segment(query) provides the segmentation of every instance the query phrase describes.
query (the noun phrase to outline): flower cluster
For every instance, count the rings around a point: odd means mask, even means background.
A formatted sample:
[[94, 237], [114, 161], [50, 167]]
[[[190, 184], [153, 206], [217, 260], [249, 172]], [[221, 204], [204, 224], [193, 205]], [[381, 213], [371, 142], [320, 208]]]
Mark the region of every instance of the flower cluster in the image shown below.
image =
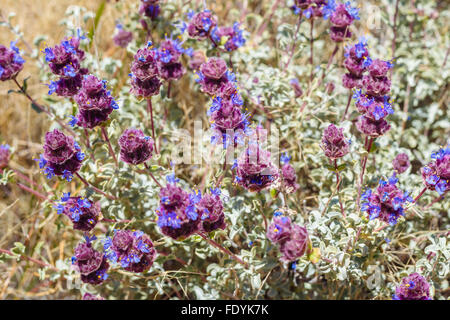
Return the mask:
[[6, 144], [2, 144], [4, 145], [0, 145], [0, 170], [8, 166], [9, 161], [10, 157], [10, 146]]
[[404, 153], [401, 153], [396, 156], [396, 157], [392, 162], [394, 170], [398, 173], [400, 174], [404, 172], [410, 167], [410, 163], [408, 155]]
[[82, 84], [82, 76], [87, 74], [88, 70], [80, 66], [85, 57], [84, 51], [79, 48], [81, 40], [85, 38], [85, 36], [66, 38], [60, 44], [53, 47], [46, 47], [43, 51], [45, 55], [45, 59], [48, 63], [52, 73], [59, 77], [59, 80], [53, 81], [49, 84], [49, 93], [50, 95], [56, 92], [57, 96], [72, 97], [77, 93]]
[[397, 222], [398, 218], [404, 215], [404, 205], [408, 202], [412, 202], [413, 200], [406, 191], [402, 192], [395, 184], [399, 181], [394, 175], [389, 178], [388, 181], [380, 180], [377, 188], [374, 193], [370, 188], [363, 194], [361, 198], [363, 202], [361, 207], [361, 211], [367, 211], [370, 220], [377, 218], [394, 226]]
[[87, 75], [83, 77], [82, 86], [74, 98], [78, 105], [78, 114], [76, 118], [74, 117], [70, 124], [73, 125], [77, 124], [85, 128], [91, 129], [108, 120], [109, 116], [113, 110], [119, 108], [117, 103], [111, 95], [111, 92], [107, 88], [105, 79], [103, 81], [92, 75]]
[[117, 24], [116, 27], [117, 32], [116, 33], [113, 38], [114, 43], [118, 46], [124, 48], [126, 48], [133, 38], [133, 33], [130, 31], [126, 31], [121, 24]]
[[168, 184], [160, 190], [160, 208], [156, 211], [157, 215], [157, 223], [163, 234], [177, 240], [186, 238], [199, 230], [199, 225], [201, 220], [197, 211], [196, 205], [201, 199], [201, 195], [199, 191], [189, 194], [181, 188], [176, 185], [177, 180], [173, 175], [169, 175], [167, 178]]
[[239, 185], [252, 192], [258, 192], [272, 185], [279, 177], [279, 173], [277, 168], [271, 161], [269, 152], [261, 149], [259, 145], [251, 144], [241, 155], [235, 162], [232, 169], [236, 168], [236, 173], [235, 182]]
[[66, 215], [72, 222], [75, 230], [87, 231], [91, 231], [95, 226], [99, 220], [100, 216], [100, 203], [91, 203], [88, 199], [84, 199], [80, 197], [71, 197], [70, 192], [61, 196], [61, 202], [55, 208], [57, 209], [57, 213]]
[[225, 217], [223, 209], [223, 204], [221, 198], [220, 199], [221, 192], [219, 188], [211, 189], [209, 193], [204, 194], [201, 198], [201, 200], [197, 202], [196, 206], [201, 220], [201, 230], [208, 232], [211, 232], [218, 229], [226, 229]]
[[195, 14], [194, 12], [190, 11], [188, 14], [189, 23], [187, 26], [187, 30], [190, 37], [200, 40], [204, 40], [211, 36], [212, 31], [217, 25], [217, 19], [210, 10], [205, 10]]
[[394, 113], [391, 103], [389, 95], [391, 83], [387, 75], [388, 71], [394, 66], [390, 61], [385, 61], [377, 59], [373, 61], [370, 57], [365, 57], [364, 65], [367, 65], [368, 74], [363, 76], [362, 82], [362, 86], [365, 92], [363, 94], [361, 90], [357, 90], [353, 96], [356, 101], [356, 107], [361, 114], [356, 125], [359, 131], [370, 137], [375, 138], [384, 134], [391, 128], [385, 119], [388, 115]]
[[240, 29], [240, 24], [237, 22], [235, 22], [232, 27], [215, 27], [211, 33], [211, 37], [216, 45], [224, 43], [224, 46], [227, 51], [234, 51], [241, 47], [245, 44], [246, 40], [243, 35], [243, 31], [244, 30]]
[[446, 148], [442, 148], [438, 151], [431, 154], [432, 161], [425, 166], [421, 169], [422, 175], [423, 180], [427, 188], [431, 190], [435, 190], [441, 195], [450, 190], [450, 144], [445, 147]]
[[16, 42], [10, 42], [10, 49], [0, 44], [0, 80], [3, 81], [14, 79], [17, 75], [23, 68], [25, 61], [20, 55], [20, 51], [16, 45]]
[[160, 12], [159, 0], [141, 0], [141, 5], [139, 10], [140, 14], [144, 15], [148, 17], [152, 20], [154, 20], [159, 16]]
[[126, 129], [123, 133], [119, 139], [120, 153], [120, 159], [125, 162], [131, 164], [135, 165], [143, 163], [150, 159], [152, 157], [154, 141], [149, 137], [144, 135], [143, 131], [136, 129]]
[[71, 137], [67, 135], [56, 129], [45, 134], [44, 154], [36, 161], [39, 161], [39, 166], [47, 177], [49, 179], [56, 175], [61, 176], [70, 182], [73, 176], [78, 171], [85, 156], [77, 142]]
[[200, 67], [200, 71], [196, 73], [198, 77], [196, 80], [200, 85], [202, 91], [212, 97], [230, 98], [237, 93], [236, 78], [235, 76], [228, 68], [225, 61], [223, 59], [216, 57], [211, 57], [204, 63]]
[[160, 47], [157, 51], [158, 69], [159, 74], [161, 78], [167, 81], [174, 80], [178, 80], [182, 77], [185, 72], [184, 66], [182, 64], [180, 60], [182, 53], [189, 55], [187, 56], [192, 56], [194, 50], [190, 49], [186, 49], [181, 45], [184, 43], [177, 39], [174, 40], [166, 37], [166, 39], [160, 43]]
[[86, 243], [80, 243], [75, 249], [75, 253], [72, 259], [72, 264], [76, 266], [81, 275], [81, 280], [86, 283], [94, 285], [98, 285], [105, 281], [108, 277], [107, 271], [109, 267], [109, 264], [104, 254], [92, 248], [91, 239], [87, 239]]
[[401, 284], [396, 288], [396, 292], [394, 296], [393, 295], [393, 300], [431, 300], [430, 291], [430, 285], [425, 278], [418, 273], [414, 272], [408, 276], [403, 278]]
[[344, 156], [349, 152], [349, 147], [350, 145], [349, 140], [345, 139], [342, 128], [337, 128], [334, 124], [331, 124], [324, 130], [323, 134], [321, 147], [324, 151], [326, 156], [332, 160], [335, 160]]
[[294, 4], [291, 8], [294, 12], [297, 15], [301, 14], [308, 19], [312, 17], [320, 17], [324, 16], [322, 10], [325, 5], [328, 2], [325, 0], [294, 0]]
[[206, 57], [203, 51], [199, 50], [195, 50], [192, 54], [191, 58], [190, 56], [189, 64], [188, 64], [190, 69], [196, 71], [200, 70], [201, 65], [206, 62]]
[[293, 193], [300, 187], [297, 183], [297, 176], [295, 170], [289, 162], [290, 162], [291, 157], [286, 154], [288, 153], [286, 153], [281, 156], [280, 161], [282, 165], [281, 169], [282, 185], [284, 189], [287, 193]]
[[328, 0], [326, 4], [322, 8], [323, 17], [326, 21], [329, 18], [332, 25], [333, 25], [330, 29], [330, 36], [333, 41], [338, 42], [343, 42], [346, 38], [350, 38], [352, 34], [349, 29], [351, 24], [356, 20], [360, 20], [359, 13], [359, 9], [352, 7], [350, 1], [343, 3], [336, 4], [336, 0]]
[[157, 54], [157, 50], [153, 48], [152, 44], [149, 42], [147, 48], [139, 49], [135, 55], [131, 67], [131, 72], [129, 75], [131, 78], [131, 82], [132, 86], [130, 90], [135, 96], [147, 98], [158, 94], [160, 89], [161, 83], [159, 77]]
[[288, 216], [284, 216], [280, 211], [274, 212], [274, 217], [272, 222], [269, 226], [266, 234], [268, 239], [275, 244], [279, 245], [282, 255], [281, 260], [289, 262], [294, 261], [304, 255], [308, 248], [309, 240], [307, 229], [299, 225], [293, 224]]
[[150, 238], [141, 231], [121, 230], [114, 230], [114, 235], [112, 238], [108, 237], [104, 240], [104, 248], [108, 260], [115, 264], [116, 263], [120, 263], [121, 267], [128, 271], [139, 273], [148, 270], [152, 265], [156, 257], [156, 251]]
[[360, 89], [362, 86], [362, 82], [363, 74], [367, 67], [367, 61], [369, 54], [367, 47], [367, 41], [365, 37], [361, 37], [358, 43], [353, 46], [346, 48], [344, 64], [345, 68], [349, 71], [343, 77], [343, 84], [345, 88], [351, 89], [355, 88]]

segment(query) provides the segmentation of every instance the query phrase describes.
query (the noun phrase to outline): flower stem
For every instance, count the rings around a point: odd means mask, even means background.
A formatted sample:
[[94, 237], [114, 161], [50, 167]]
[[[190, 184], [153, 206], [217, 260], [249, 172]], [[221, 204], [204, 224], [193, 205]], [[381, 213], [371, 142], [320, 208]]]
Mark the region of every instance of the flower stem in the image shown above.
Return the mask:
[[101, 127], [101, 131], [103, 135], [103, 136], [106, 141], [107, 142], [110, 154], [113, 158], [117, 168], [119, 165], [118, 161], [115, 154], [109, 139], [105, 128], [103, 127]]
[[367, 143], [366, 142], [367, 148], [367, 150], [368, 154], [364, 156], [364, 157], [362, 160], [362, 168], [360, 176], [360, 184], [358, 188], [358, 197], [357, 202], [359, 207], [362, 188], [363, 183], [364, 179], [364, 175], [368, 157], [368, 155], [372, 146], [374, 139], [370, 137], [366, 137]]
[[150, 170], [149, 165], [148, 167], [147, 163], [144, 163], [145, 167], [149, 170], [149, 174], [151, 177], [160, 188], [163, 188], [161, 184], [159, 183]]
[[96, 191], [98, 193], [103, 195], [109, 199], [112, 200], [117, 200], [118, 198], [114, 196], [108, 194], [104, 192], [98, 188], [94, 186], [88, 182], [77, 172], [76, 171], [76, 176], [82, 181], [85, 186], [89, 187]]
[[413, 201], [413, 203], [415, 203], [420, 199], [427, 189], [426, 185], [421, 192], [419, 194]]
[[77, 134], [64, 123], [58, 118], [52, 114], [49, 110], [38, 103], [28, 94], [18, 82], [16, 78], [11, 79], [13, 80], [20, 90], [27, 98], [32, 104], [32, 105], [38, 109], [42, 112], [44, 112], [51, 118], [55, 117], [54, 118], [57, 122], [58, 124], [72, 135], [77, 137]]
[[55, 203], [53, 201], [48, 199], [48, 197], [20, 183], [16, 183], [18, 184], [16, 185], [25, 191], [26, 191], [43, 200], [47, 200], [51, 202], [51, 203]]
[[348, 100], [345, 111], [341, 119], [341, 122], [345, 120], [347, 114], [352, 98], [352, 93], [350, 89], [349, 91], [349, 95]]
[[[26, 256], [21, 254], [20, 257], [21, 260], [26, 260], [34, 263], [42, 267], [47, 267], [55, 271], [59, 271], [57, 268], [42, 261]], [[0, 248], [0, 253], [2, 253], [6, 254], [10, 256], [17, 256], [9, 250]]]
[[287, 69], [293, 57], [295, 50], [296, 43], [298, 36], [299, 29], [301, 24], [303, 12], [301, 12], [299, 16], [299, 19], [297, 25], [291, 50], [288, 60], [286, 63], [284, 70], [285, 71], [287, 71]]
[[337, 185], [336, 184], [338, 198], [341, 211], [342, 214], [345, 219], [346, 217], [346, 216], [343, 205], [341, 201], [339, 192], [340, 184], [340, 174], [337, 165], [337, 161], [338, 160], [334, 159], [334, 164], [336, 176], [337, 182], [336, 181]]
[[94, 150], [91, 150], [90, 140], [89, 137], [88, 131], [85, 127], [84, 130], [84, 132], [86, 140], [86, 147], [90, 152], [90, 154], [92, 161], [96, 162], [95, 161], [95, 157], [93, 151]]
[[313, 34], [314, 20], [312, 17], [310, 20], [310, 60], [311, 70], [310, 77], [310, 81], [312, 81], [313, 77], [313, 72], [314, 68], [313, 66], [314, 61], [313, 57], [314, 47], [314, 41]]
[[[147, 99], [147, 110], [150, 116], [151, 126], [152, 132], [152, 136], [154, 143], [155, 151], [158, 155], [157, 143], [155, 133], [153, 115], [153, 109], [151, 99], [151, 97]], [[169, 83], [169, 90], [170, 88], [170, 81]], [[169, 94], [169, 91], [168, 92]]]
[[215, 241], [207, 237], [204, 233], [200, 232], [198, 232], [198, 236], [199, 235], [205, 240], [209, 243], [214, 246], [228, 255], [233, 259], [244, 266], [246, 268], [248, 268], [248, 264], [241, 259], [239, 258], [235, 255], [229, 250], [225, 248], [221, 245]]

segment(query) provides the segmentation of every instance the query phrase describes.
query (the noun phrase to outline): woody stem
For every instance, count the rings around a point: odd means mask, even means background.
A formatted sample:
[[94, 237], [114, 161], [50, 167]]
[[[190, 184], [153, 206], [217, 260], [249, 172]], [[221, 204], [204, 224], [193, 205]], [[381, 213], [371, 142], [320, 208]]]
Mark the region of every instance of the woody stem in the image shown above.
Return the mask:
[[198, 236], [199, 235], [205, 240], [209, 243], [214, 246], [228, 255], [233, 259], [244, 266], [246, 268], [248, 268], [248, 264], [241, 259], [239, 258], [235, 255], [229, 250], [225, 248], [221, 245], [215, 241], [207, 237], [204, 233], [200, 232], [198, 232]]
[[96, 192], [101, 194], [107, 197], [108, 199], [113, 200], [117, 200], [117, 197], [110, 195], [104, 192], [98, 188], [94, 186], [88, 182], [77, 172], [74, 174], [82, 181], [85, 186], [89, 187], [96, 191]]
[[108, 145], [110, 155], [112, 156], [117, 167], [119, 166], [118, 161], [115, 154], [109, 139], [106, 131], [104, 127], [101, 127], [101, 130], [102, 134]]

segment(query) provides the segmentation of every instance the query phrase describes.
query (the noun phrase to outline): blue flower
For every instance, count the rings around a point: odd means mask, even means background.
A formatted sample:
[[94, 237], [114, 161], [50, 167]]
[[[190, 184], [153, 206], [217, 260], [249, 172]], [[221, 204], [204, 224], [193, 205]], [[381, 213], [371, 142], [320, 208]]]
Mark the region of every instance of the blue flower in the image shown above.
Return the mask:
[[185, 212], [187, 216], [190, 220], [197, 220], [198, 216], [197, 210], [196, 210], [195, 206], [191, 204], [186, 208]]
[[323, 19], [326, 20], [333, 14], [336, 9], [336, 4], [335, 0], [328, 0], [326, 4], [324, 6], [322, 10], [323, 14]]
[[370, 66], [373, 62], [373, 60], [369, 57], [364, 57], [363, 66], [366, 68]]
[[166, 180], [167, 182], [175, 184], [180, 181], [178, 178], [176, 178], [174, 173], [170, 174], [166, 176]]
[[68, 53], [77, 54], [77, 53], [74, 48], [70, 43], [70, 42], [66, 40], [61, 43], [61, 44]]
[[73, 127], [78, 123], [78, 119], [74, 116], [71, 115], [70, 118], [71, 116], [71, 121], [68, 122], [68, 124], [72, 127]]
[[444, 193], [447, 189], [447, 182], [445, 180], [441, 179], [435, 186], [435, 190], [441, 195], [445, 194]]
[[209, 116], [214, 112], [220, 109], [222, 104], [222, 98], [220, 97], [217, 97], [213, 98], [211, 107], [209, 109], [207, 112], [208, 117]]
[[65, 76], [70, 77], [75, 77], [76, 75], [75, 69], [74, 69], [72, 65], [68, 65], [63, 68], [64, 74]]
[[281, 155], [280, 160], [282, 164], [286, 164], [289, 163], [290, 159], [291, 161], [291, 156], [288, 155], [286, 151], [285, 153]]
[[81, 152], [77, 152], [76, 156], [79, 161], [81, 161], [85, 158], [85, 154]]
[[71, 182], [73, 177], [73, 176], [72, 172], [68, 171], [69, 170], [64, 170], [62, 175], [64, 179], [65, 178], [68, 182]]
[[60, 200], [63, 202], [67, 202], [69, 200], [71, 193], [69, 192], [67, 193], [63, 193], [63, 195]]
[[55, 82], [56, 81], [51, 81], [49, 85], [48, 83], [47, 85], [49, 88], [48, 94], [51, 95], [57, 90], [59, 85], [59, 81]]
[[55, 176], [53, 168], [49, 167], [45, 167], [44, 171], [44, 175], [45, 174], [47, 179], [50, 179], [54, 177]]
[[345, 3], [345, 7], [350, 16], [352, 16], [352, 18], [356, 20], [360, 20], [359, 13], [359, 9], [357, 8], [353, 8], [351, 5], [350, 1], [348, 1]]

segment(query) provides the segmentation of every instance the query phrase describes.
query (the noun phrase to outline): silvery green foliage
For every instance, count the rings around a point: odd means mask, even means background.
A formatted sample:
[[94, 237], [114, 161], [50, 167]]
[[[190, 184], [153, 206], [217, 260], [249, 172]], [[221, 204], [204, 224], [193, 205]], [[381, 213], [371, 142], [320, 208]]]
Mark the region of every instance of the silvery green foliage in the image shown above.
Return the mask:
[[[67, 286], [61, 289], [60, 295], [78, 296], [79, 291], [97, 293], [108, 299], [151, 299], [158, 298], [229, 299], [235, 297], [247, 299], [390, 299], [402, 277], [416, 270], [432, 283], [435, 299], [447, 299], [450, 250], [448, 239], [450, 203], [447, 198], [430, 206], [409, 204], [407, 218], [401, 218], [397, 225], [386, 227], [378, 220], [369, 221], [366, 215], [358, 211], [356, 201], [361, 158], [367, 154], [363, 139], [351, 121], [357, 117], [356, 107], [351, 103], [348, 121], [339, 122], [347, 101], [348, 91], [342, 85], [342, 47], [322, 83], [318, 83], [332, 49], [327, 31], [328, 21], [317, 21], [314, 45], [314, 65], [309, 65], [309, 25], [304, 21], [296, 35], [298, 19], [287, 6], [279, 6], [267, 28], [260, 37], [249, 33], [247, 45], [233, 53], [232, 58], [242, 95], [254, 121], [264, 123], [270, 119], [280, 131], [282, 151], [290, 153], [298, 177], [299, 191], [291, 195], [278, 195], [275, 189], [253, 194], [236, 187], [229, 175], [221, 182], [228, 229], [213, 232], [210, 236], [249, 264], [248, 269], [195, 235], [181, 242], [163, 237], [155, 223], [159, 188], [140, 165], [136, 170], [122, 163], [116, 168], [98, 129], [89, 136], [96, 161], [85, 161], [82, 171], [87, 181], [100, 181], [97, 186], [121, 199], [115, 202], [101, 197], [102, 214], [110, 220], [132, 220], [125, 224], [101, 225], [100, 239], [117, 228], [144, 229], [157, 244], [160, 254], [148, 273], [134, 274], [115, 268], [104, 285], [95, 287], [82, 284], [71, 266], [70, 258], [56, 261], [57, 272], [44, 268], [39, 271], [40, 278], [65, 279]], [[449, 43], [442, 31], [450, 13], [448, 8], [440, 8], [438, 17], [432, 19], [424, 17], [437, 10], [432, 0], [416, 1], [416, 7], [424, 10], [424, 16], [411, 12], [408, 1], [400, 1], [397, 22], [395, 64], [392, 80], [392, 93], [396, 113], [389, 120], [391, 131], [376, 141], [369, 155], [364, 188], [372, 188], [392, 174], [392, 161], [399, 152], [406, 152], [413, 166], [399, 177], [399, 186], [417, 196], [423, 186], [419, 168], [428, 162], [432, 152], [448, 142], [450, 127], [445, 88], [449, 77], [449, 62], [442, 68]], [[82, 44], [87, 52], [85, 63], [91, 72], [106, 78], [121, 108], [111, 116], [107, 131], [117, 155], [119, 150], [116, 142], [125, 128], [136, 127], [150, 134], [146, 122], [145, 103], [129, 94], [129, 82], [121, 83], [116, 75], [128, 71], [129, 66], [119, 59], [103, 56], [95, 44], [103, 34], [98, 29], [92, 38]], [[169, 163], [174, 144], [173, 131], [178, 128], [191, 129], [182, 116], [203, 118], [208, 104], [206, 98], [200, 95], [192, 73], [188, 72], [180, 82], [186, 97], [167, 99], [167, 87], [152, 100], [164, 152], [162, 156], [153, 157], [151, 171], [162, 179], [171, 172]], [[274, 211], [284, 209], [293, 221], [307, 228], [314, 251], [299, 258], [294, 269], [291, 264], [281, 262], [279, 249], [265, 236], [265, 219], [270, 223]], [[330, 123], [339, 124], [351, 142], [351, 152], [338, 162], [342, 183], [337, 194], [335, 172], [320, 148], [322, 132]], [[394, 10], [391, 0], [374, 1], [382, 13], [381, 26], [370, 39], [370, 49], [374, 56], [387, 60], [391, 57], [392, 25]], [[169, 20], [183, 19], [189, 8], [180, 1], [167, 1], [153, 30], [170, 30]], [[84, 23], [95, 19], [96, 14], [78, 6], [70, 6], [62, 23], [70, 37]], [[124, 25], [136, 35], [126, 50], [130, 56], [145, 44], [136, 3], [135, 14], [122, 18]], [[67, 118], [76, 112], [76, 103], [49, 95], [44, 99], [58, 117]], [[203, 173], [193, 173], [195, 166], [176, 168], [183, 188], [187, 190], [200, 183]], [[262, 16], [250, 12], [245, 18], [243, 24], [260, 26], [264, 21]], [[291, 78], [299, 78], [304, 95], [296, 99], [290, 84]], [[435, 192], [426, 192], [420, 203], [429, 204], [438, 196]], [[44, 218], [55, 214], [50, 202], [44, 202]], [[211, 56], [209, 43], [186, 42], [204, 50]], [[214, 177], [208, 176], [207, 187], [212, 187], [221, 170], [217, 168]], [[17, 243], [13, 252], [17, 257], [25, 252], [22, 244]], [[43, 83], [50, 80], [49, 70], [43, 69], [40, 76]], [[334, 92], [326, 92], [325, 87], [329, 83], [335, 84]], [[8, 181], [9, 171], [3, 171], [0, 182]], [[348, 214], [344, 218], [340, 211], [339, 198]], [[237, 21], [240, 12], [232, 10], [229, 15]], [[73, 247], [83, 236], [74, 233]], [[88, 187], [83, 195], [96, 197]], [[58, 218], [58, 228], [69, 228]], [[77, 127], [76, 131], [83, 140], [83, 131]], [[364, 30], [364, 20], [355, 25]], [[56, 196], [65, 190], [59, 185]], [[316, 76], [309, 84], [310, 72]], [[1, 261], [12, 257], [2, 254]], [[34, 42], [39, 46], [44, 36]], [[119, 11], [124, 4], [118, 3], [116, 7]], [[42, 187], [50, 192], [48, 183]], [[186, 106], [192, 107], [188, 115]]]

